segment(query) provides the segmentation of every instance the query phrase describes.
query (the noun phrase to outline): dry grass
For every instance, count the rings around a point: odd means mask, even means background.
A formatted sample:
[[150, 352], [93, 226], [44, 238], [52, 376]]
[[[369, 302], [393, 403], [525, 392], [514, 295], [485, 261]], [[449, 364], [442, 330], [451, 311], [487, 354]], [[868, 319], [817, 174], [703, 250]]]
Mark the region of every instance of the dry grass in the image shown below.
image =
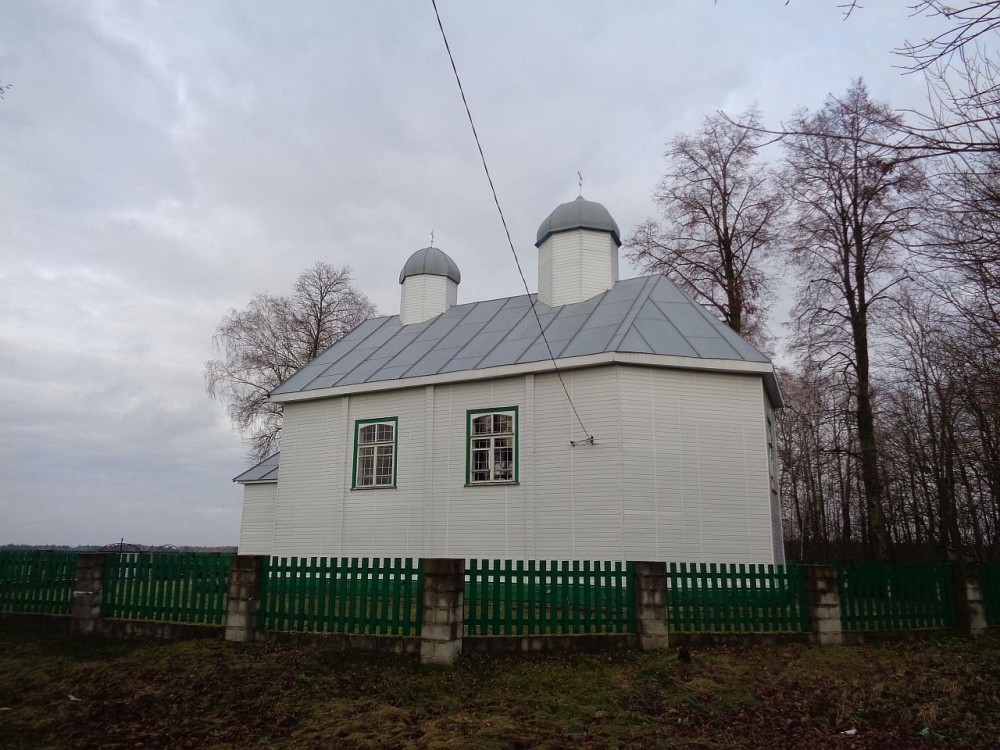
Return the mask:
[[[206, 641], [169, 644], [0, 631], [0, 748], [619, 748], [1000, 748], [1000, 637], [974, 642], [958, 639], [928, 643], [836, 648], [792, 646], [696, 650], [692, 665], [681, 665], [673, 654], [632, 653], [466, 658], [453, 668], [422, 668], [411, 658], [335, 652], [318, 643], [233, 645]], [[839, 734], [853, 727], [859, 731], [854, 738]]]

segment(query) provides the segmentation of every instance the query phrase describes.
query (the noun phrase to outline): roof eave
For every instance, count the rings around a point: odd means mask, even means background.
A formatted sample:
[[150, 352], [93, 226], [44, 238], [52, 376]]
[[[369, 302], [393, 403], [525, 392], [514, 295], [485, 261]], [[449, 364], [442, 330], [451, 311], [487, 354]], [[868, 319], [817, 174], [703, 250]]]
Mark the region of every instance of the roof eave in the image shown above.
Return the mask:
[[556, 369], [567, 370], [617, 364], [627, 364], [693, 371], [707, 371], [757, 375], [763, 377], [773, 406], [779, 409], [782, 402], [772, 364], [768, 362], [700, 358], [625, 352], [602, 352], [602, 353], [555, 359], [555, 366], [551, 359], [471, 370], [464, 370], [388, 380], [372, 381], [289, 393], [271, 394], [270, 401], [277, 403], [285, 403], [364, 393], [509, 377], [527, 374], [552, 372]]

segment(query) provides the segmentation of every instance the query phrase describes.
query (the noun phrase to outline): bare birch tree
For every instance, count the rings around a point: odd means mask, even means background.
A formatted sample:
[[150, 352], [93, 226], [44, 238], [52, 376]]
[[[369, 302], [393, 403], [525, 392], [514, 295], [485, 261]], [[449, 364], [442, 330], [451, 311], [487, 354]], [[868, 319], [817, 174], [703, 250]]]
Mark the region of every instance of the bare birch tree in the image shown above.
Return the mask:
[[278, 450], [281, 427], [281, 406], [268, 400], [269, 393], [305, 364], [375, 313], [374, 304], [353, 286], [349, 267], [337, 268], [325, 263], [317, 263], [299, 275], [291, 296], [254, 295], [245, 310], [232, 309], [218, 325], [213, 341], [223, 357], [205, 363], [206, 389], [210, 395], [225, 404], [233, 425], [249, 443], [249, 458], [258, 462]]
[[857, 80], [842, 99], [829, 97], [824, 107], [814, 114], [799, 112], [792, 126], [796, 133], [785, 138], [786, 162], [782, 180], [793, 211], [789, 257], [803, 274], [794, 315], [798, 341], [810, 358], [826, 366], [840, 366], [854, 381], [855, 415], [868, 537], [878, 555], [887, 555], [889, 542], [884, 513], [872, 395], [870, 353], [873, 315], [904, 274], [897, 260], [900, 247], [912, 229], [913, 196], [923, 188], [924, 180], [919, 168], [907, 162], [899, 149], [888, 145], [901, 124], [887, 105], [872, 101], [862, 81]]
[[751, 107], [734, 123], [719, 115], [706, 117], [698, 134], [677, 136], [666, 145], [668, 169], [654, 194], [663, 221], [649, 220], [641, 224], [626, 241], [627, 256], [645, 270], [666, 274], [694, 298], [714, 310], [731, 329], [759, 343], [763, 336], [764, 301], [768, 291], [767, 279], [760, 266], [760, 253], [774, 243], [783, 200], [771, 185], [767, 170], [757, 158], [759, 114]]

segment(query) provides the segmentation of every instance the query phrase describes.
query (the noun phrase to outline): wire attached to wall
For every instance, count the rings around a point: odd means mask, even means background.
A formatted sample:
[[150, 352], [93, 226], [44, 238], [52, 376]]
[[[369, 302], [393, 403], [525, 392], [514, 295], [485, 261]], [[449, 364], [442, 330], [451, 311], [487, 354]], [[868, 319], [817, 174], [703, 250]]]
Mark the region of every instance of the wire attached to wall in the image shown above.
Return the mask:
[[571, 446], [594, 444], [594, 437], [586, 428], [569, 392], [546, 335], [528, 286], [518, 257], [510, 233], [485, 156], [449, 43], [441, 19], [436, 0], [431, 0], [437, 21], [467, 115], [494, 201], [500, 217], [508, 243], [542, 338], [557, 376], [578, 423], [586, 436], [586, 440], [570, 441]]

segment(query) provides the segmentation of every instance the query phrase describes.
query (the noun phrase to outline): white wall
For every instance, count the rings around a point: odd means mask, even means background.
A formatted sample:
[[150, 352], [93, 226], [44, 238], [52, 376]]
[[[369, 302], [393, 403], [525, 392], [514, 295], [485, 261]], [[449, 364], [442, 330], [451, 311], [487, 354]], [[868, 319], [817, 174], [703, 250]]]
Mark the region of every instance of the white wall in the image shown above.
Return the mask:
[[555, 306], [583, 301], [611, 288], [618, 279], [618, 247], [609, 233], [579, 229], [550, 235], [539, 248], [538, 299], [544, 304]]
[[244, 499], [239, 548], [239, 554], [256, 555], [266, 555], [271, 553], [274, 538], [276, 501], [277, 497], [277, 482], [244, 485]]
[[405, 278], [401, 290], [400, 320], [405, 325], [423, 322], [444, 312], [457, 303], [457, 283], [445, 276], [426, 274], [419, 274]]
[[[771, 562], [774, 555], [762, 384], [759, 376], [612, 365], [562, 373], [587, 432], [582, 429], [555, 374], [523, 376], [464, 384], [435, 386], [286, 404], [273, 552], [280, 555], [431, 556], [557, 559], [651, 559], [689, 561]], [[466, 486], [466, 413], [469, 409], [514, 407], [519, 407], [519, 485]], [[355, 419], [398, 417], [397, 488], [351, 490]], [[569, 444], [593, 434], [595, 444]]]

